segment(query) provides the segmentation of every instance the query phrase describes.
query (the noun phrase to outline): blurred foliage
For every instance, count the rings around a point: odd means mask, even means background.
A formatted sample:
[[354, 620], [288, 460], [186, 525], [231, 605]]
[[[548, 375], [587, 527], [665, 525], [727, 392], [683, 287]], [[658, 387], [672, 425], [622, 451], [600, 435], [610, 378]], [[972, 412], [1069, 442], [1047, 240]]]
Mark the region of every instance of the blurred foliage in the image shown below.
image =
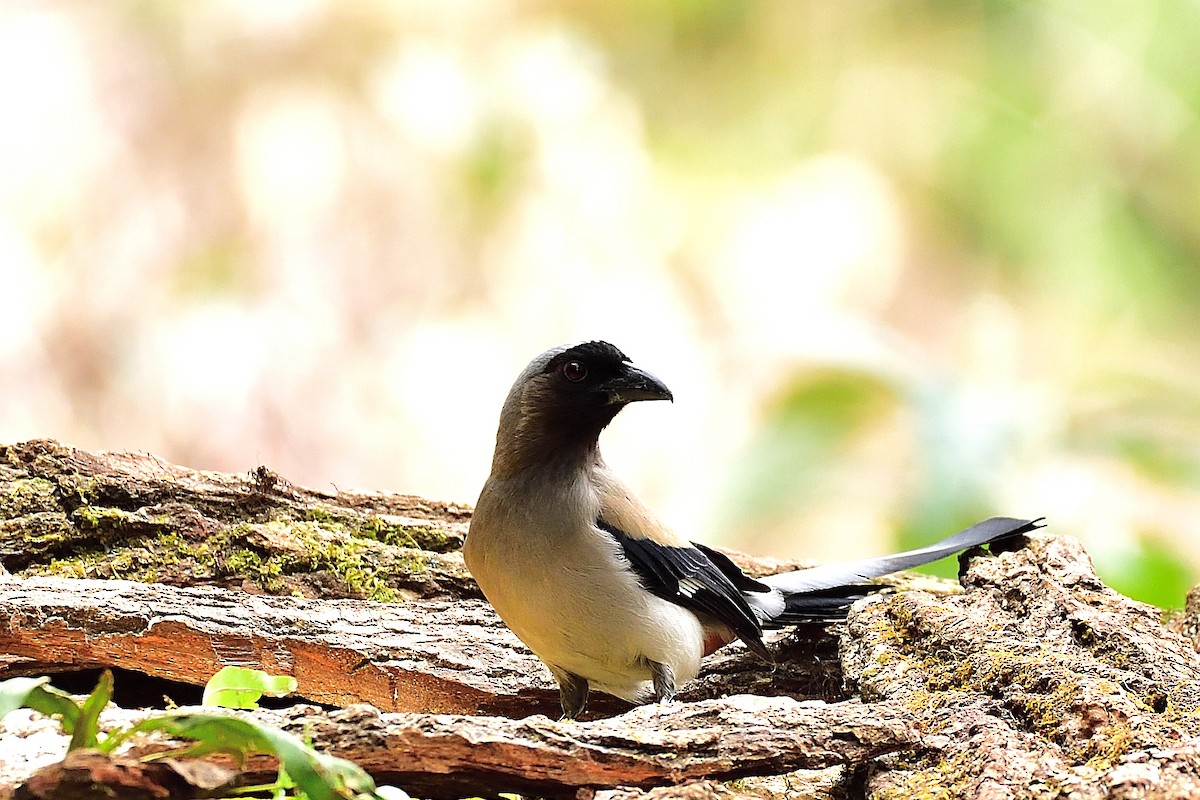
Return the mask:
[[846, 453], [854, 440], [862, 437], [896, 403], [891, 388], [870, 376], [846, 371], [828, 370], [804, 375], [783, 392], [777, 406], [768, 412], [768, 421], [747, 445], [747, 454], [734, 470], [737, 482], [732, 491], [731, 509], [738, 525], [755, 527], [790, 518], [814, 503], [828, 491], [834, 474], [845, 467]]
[[55, 436], [87, 447], [145, 449], [194, 466], [239, 470], [264, 461], [300, 483], [389, 487], [469, 502], [486, 472], [498, 396], [525, 359], [555, 341], [609, 337], [678, 388], [670, 424], [639, 427], [634, 413], [606, 433], [606, 453], [636, 447], [629, 477], [687, 535], [783, 556], [844, 557], [927, 542], [989, 515], [1048, 516], [1052, 532], [1080, 536], [1109, 576], [1136, 597], [1176, 606], [1200, 567], [1200, 334], [1195, 324], [1200, 288], [1200, 72], [1193, 68], [1200, 5], [1169, 0], [976, 0], [557, 2], [128, 2], [46, 4], [0, 11], [0, 103], [17, 123], [0, 132], [0, 292], [19, 298], [0, 320], [0, 385], [0, 436]]
[[[1194, 493], [1200, 486], [1200, 392], [1195, 380], [1195, 317], [1200, 291], [1200, 233], [1196, 213], [1200, 189], [1200, 81], [1185, 56], [1200, 34], [1200, 9], [1180, 3], [1005, 2], [952, 4], [929, 2], [725, 7], [720, 4], [652, 4], [662, 16], [635, 29], [605, 29], [614, 46], [638, 49], [642, 57], [622, 61], [629, 84], [643, 97], [653, 141], [685, 170], [769, 170], [782, 159], [826, 148], [850, 148], [888, 174], [913, 210], [925, 275], [1003, 293], [1019, 306], [1025, 341], [1017, 344], [1015, 371], [989, 387], [988, 377], [962, 380], [927, 371], [895, 380], [892, 368], [829, 379], [818, 370], [779, 392], [749, 445], [726, 519], [747, 515], [749, 529], [776, 515], [805, 516], [854, 481], [879, 479], [878, 470], [849, 450], [856, 439], [901, 405], [908, 413], [906, 466], [891, 470], [877, 497], [894, 499], [892, 519], [901, 547], [917, 546], [993, 513], [1043, 513], [1038, 507], [1000, 508], [1000, 487], [1012, 469], [1029, 468], [1030, 431], [1046, 421], [1016, 417], [971, 418], [990, 388], [994, 403], [1023, 383], [1047, 386], [1056, 397], [1040, 412], [1062, 425], [1032, 447], [1127, 466], [1156, 489], [1132, 481], [1118, 488], [1153, 518], [1157, 489]], [[1177, 536], [1129, 544], [1094, 542], [1105, 575], [1132, 596], [1175, 607], [1196, 575]], [[641, 34], [646, 28], [671, 30], [668, 47]], [[931, 570], [952, 576], [957, 566], [945, 562]]]
[[1105, 550], [1093, 558], [1097, 569], [1107, 584], [1118, 591], [1147, 603], [1164, 608], [1179, 608], [1183, 606], [1181, 599], [1196, 582], [1196, 576], [1179, 558], [1177, 548], [1169, 544], [1160, 536], [1139, 536], [1135, 541], [1135, 546], [1121, 551]]

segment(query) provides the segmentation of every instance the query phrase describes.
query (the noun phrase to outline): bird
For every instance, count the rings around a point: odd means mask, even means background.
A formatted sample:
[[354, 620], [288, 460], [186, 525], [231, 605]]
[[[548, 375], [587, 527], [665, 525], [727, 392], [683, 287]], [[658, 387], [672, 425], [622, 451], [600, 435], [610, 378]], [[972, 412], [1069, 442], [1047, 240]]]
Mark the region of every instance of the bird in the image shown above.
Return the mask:
[[864, 581], [923, 564], [970, 547], [1013, 539], [1042, 526], [1043, 521], [993, 517], [928, 547], [892, 555], [830, 564], [754, 579], [718, 550], [679, 537], [604, 463], [598, 437], [624, 407], [635, 402], [675, 399], [663, 381], [635, 365], [620, 349], [602, 340], [553, 347], [534, 358], [518, 376], [502, 405], [491, 468], [474, 509], [462, 552], [467, 567], [502, 621], [548, 668], [558, 685], [563, 719], [579, 718], [593, 688], [634, 703], [671, 702], [678, 688], [699, 674], [702, 657], [737, 639], [764, 661], [773, 662], [763, 631], [807, 623], [830, 623], [846, 618], [852, 602], [887, 586]]

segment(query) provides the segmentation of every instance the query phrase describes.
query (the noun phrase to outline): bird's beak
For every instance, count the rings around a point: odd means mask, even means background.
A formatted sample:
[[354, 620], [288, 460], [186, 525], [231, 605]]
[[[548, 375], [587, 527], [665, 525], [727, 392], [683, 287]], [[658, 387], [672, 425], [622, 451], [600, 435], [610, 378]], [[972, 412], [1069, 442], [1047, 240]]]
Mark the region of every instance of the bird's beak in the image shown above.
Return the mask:
[[609, 404], [624, 403], [651, 400], [664, 400], [673, 401], [672, 393], [661, 380], [649, 373], [631, 365], [625, 364], [619, 373], [598, 388], [607, 393]]

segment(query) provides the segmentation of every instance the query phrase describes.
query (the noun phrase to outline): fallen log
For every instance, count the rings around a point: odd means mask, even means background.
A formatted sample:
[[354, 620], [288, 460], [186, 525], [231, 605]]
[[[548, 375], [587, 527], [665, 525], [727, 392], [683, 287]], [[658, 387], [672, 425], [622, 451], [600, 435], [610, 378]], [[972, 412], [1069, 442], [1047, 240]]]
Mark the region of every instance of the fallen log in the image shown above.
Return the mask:
[[[559, 694], [547, 671], [501, 622], [485, 602], [476, 600], [430, 600], [397, 604], [252, 595], [213, 587], [182, 588], [134, 582], [0, 576], [0, 678], [112, 667], [199, 686], [224, 665], [242, 666], [297, 677], [299, 697], [336, 706], [367, 702], [384, 710], [520, 716], [557, 713]], [[709, 676], [688, 686], [679, 696], [683, 701], [757, 688], [764, 693], [809, 698], [842, 696], [836, 653], [828, 652], [833, 639], [814, 641], [793, 637], [779, 643], [780, 662], [773, 670], [738, 646], [713, 659]], [[621, 701], [598, 694], [591, 705], [593, 713], [611, 714], [629, 707]]]
[[[470, 516], [467, 509], [400, 496], [308, 491], [262, 469], [238, 476], [187, 470], [144, 455], [86, 453], [47, 441], [0, 447], [0, 563], [13, 574], [0, 578], [0, 677], [110, 666], [197, 685], [228, 663], [297, 676], [301, 697], [348, 710], [258, 712], [363, 765], [375, 775], [431, 797], [512, 792], [615, 800], [673, 797], [707, 798], [976, 796], [1179, 797], [1200, 794], [1200, 658], [1195, 649], [1200, 590], [1189, 596], [1188, 609], [1164, 626], [1160, 613], [1104, 587], [1079, 543], [1046, 532], [1006, 552], [963, 559], [962, 586], [928, 581], [856, 603], [845, 626], [782, 635], [771, 642], [778, 663], [771, 669], [735, 645], [714, 655], [672, 706], [635, 709], [598, 696], [589, 720], [557, 724], [540, 715], [556, 713], [556, 693], [544, 669], [498, 621], [464, 572], [457, 549]], [[5, 758], [26, 740], [6, 723], [0, 734], [0, 782], [13, 786], [32, 771]], [[248, 775], [266, 775], [269, 759], [250, 762]], [[741, 559], [756, 574], [775, 565]]]
[[885, 759], [866, 784], [876, 796], [919, 796], [930, 787], [956, 786], [964, 796], [1019, 796], [1033, 788], [1045, 793], [1070, 792], [1072, 797], [1200, 796], [1200, 655], [1186, 638], [1165, 629], [1158, 609], [1130, 600], [1101, 583], [1080, 543], [1070, 538], [1032, 537], [1022, 550], [974, 560], [963, 577], [964, 595], [935, 599], [916, 591], [872, 598], [857, 606], [842, 641], [842, 659], [848, 684], [868, 702], [897, 699], [908, 703], [929, 733], [924, 746], [896, 759]]
[[[579, 788], [662, 786], [702, 778], [722, 780], [855, 763], [909, 746], [916, 738], [901, 704], [877, 704], [869, 708], [853, 700], [839, 703], [737, 695], [727, 698], [635, 708], [619, 716], [582, 722], [554, 721], [540, 715], [520, 720], [478, 716], [383, 714], [362, 707], [319, 717], [305, 713], [294, 715], [281, 727], [308, 731], [333, 752], [354, 761], [372, 773], [419, 796], [452, 797], [508, 791], [527, 792], [537, 796], [573, 796]], [[371, 741], [363, 742], [363, 727], [375, 732]]]
[[0, 567], [22, 576], [123, 579], [183, 586], [212, 585], [258, 593], [397, 601], [419, 597], [481, 597], [458, 554], [469, 523], [470, 509], [408, 495], [343, 491], [326, 492], [295, 486], [262, 465], [240, 475], [194, 470], [142, 453], [96, 453], [70, 448], [47, 439], [0, 447]]
[[[420, 797], [451, 798], [519, 791], [546, 797], [574, 797], [579, 790], [608, 786], [655, 786], [702, 778], [722, 780], [855, 763], [911, 745], [917, 736], [905, 720], [907, 713], [901, 704], [880, 703], [868, 708], [855, 701], [835, 703], [739, 695], [716, 700], [641, 707], [615, 717], [584, 722], [554, 721], [540, 715], [516, 721], [503, 717], [384, 713], [364, 704], [330, 712], [308, 705], [282, 711], [232, 712], [296, 734], [321, 750], [353, 761], [371, 773], [377, 782], [397, 785]], [[45, 797], [55, 797], [53, 780], [64, 779], [57, 761], [24, 744], [55, 723], [25, 716], [13, 728], [21, 737], [12, 754], [43, 765], [35, 782]], [[243, 783], [271, 782], [278, 767], [273, 757], [252, 757], [240, 770]], [[106, 729], [131, 726], [155, 712], [109, 708], [100, 719]], [[120, 755], [124, 760], [170, 749], [180, 744], [158, 739], [134, 744]], [[221, 769], [232, 765], [225, 756], [211, 756], [208, 760]], [[87, 758], [79, 767], [104, 769], [104, 763]], [[212, 709], [182, 708], [177, 713], [214, 713]]]
[[548, 711], [557, 698], [535, 658], [508, 632], [483, 601], [468, 600], [394, 604], [252, 595], [213, 587], [184, 588], [124, 581], [0, 577], [0, 650], [6, 657], [0, 676], [48, 674], [99, 667], [114, 667], [199, 686], [224, 665], [244, 666], [297, 677], [300, 697], [332, 706], [366, 702], [388, 711], [426, 711], [444, 713], [532, 713], [531, 690], [538, 690]]

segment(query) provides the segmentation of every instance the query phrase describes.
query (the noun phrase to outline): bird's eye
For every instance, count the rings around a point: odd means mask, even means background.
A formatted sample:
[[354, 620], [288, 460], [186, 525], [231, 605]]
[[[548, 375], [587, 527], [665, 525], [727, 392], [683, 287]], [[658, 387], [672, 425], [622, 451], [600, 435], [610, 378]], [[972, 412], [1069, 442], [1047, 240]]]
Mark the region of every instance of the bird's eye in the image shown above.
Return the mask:
[[569, 381], [575, 383], [581, 382], [587, 377], [588, 373], [587, 367], [579, 361], [569, 361], [562, 366], [561, 371], [564, 377]]

